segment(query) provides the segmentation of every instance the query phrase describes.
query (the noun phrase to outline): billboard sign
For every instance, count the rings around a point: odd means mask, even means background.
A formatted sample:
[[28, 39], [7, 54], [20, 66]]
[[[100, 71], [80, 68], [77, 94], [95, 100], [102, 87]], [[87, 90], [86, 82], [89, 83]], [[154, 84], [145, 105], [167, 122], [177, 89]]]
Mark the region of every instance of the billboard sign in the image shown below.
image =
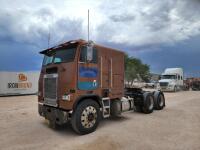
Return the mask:
[[39, 72], [0, 72], [0, 95], [13, 95], [28, 94], [32, 94], [37, 93], [38, 87]]

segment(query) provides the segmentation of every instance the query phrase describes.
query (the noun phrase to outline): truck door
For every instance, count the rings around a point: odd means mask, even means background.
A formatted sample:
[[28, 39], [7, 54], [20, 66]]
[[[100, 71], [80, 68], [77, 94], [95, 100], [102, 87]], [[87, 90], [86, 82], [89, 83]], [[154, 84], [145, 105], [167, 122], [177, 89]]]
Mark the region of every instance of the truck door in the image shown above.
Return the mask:
[[180, 86], [180, 76], [181, 75], [177, 74], [177, 85]]
[[108, 89], [109, 87], [109, 81], [110, 83], [109, 79], [110, 81], [109, 76], [109, 60], [105, 54], [104, 56], [103, 56], [99, 59], [101, 59], [100, 66], [101, 64], [101, 81], [102, 79], [101, 83], [101, 87], [104, 89]]
[[182, 87], [183, 85], [183, 76], [180, 74], [178, 74], [178, 79], [177, 77], [178, 82], [178, 86]]
[[77, 85], [79, 90], [94, 90], [98, 88], [99, 84], [98, 78], [99, 74], [99, 72], [97, 64], [97, 49], [95, 48], [93, 48], [93, 58], [89, 63], [87, 60], [87, 50], [86, 46], [82, 46], [80, 52], [80, 54], [78, 66], [78, 81]]
[[180, 80], [181, 84], [180, 82], [181, 86], [183, 86], [184, 82], [183, 84], [183, 75], [181, 74]]

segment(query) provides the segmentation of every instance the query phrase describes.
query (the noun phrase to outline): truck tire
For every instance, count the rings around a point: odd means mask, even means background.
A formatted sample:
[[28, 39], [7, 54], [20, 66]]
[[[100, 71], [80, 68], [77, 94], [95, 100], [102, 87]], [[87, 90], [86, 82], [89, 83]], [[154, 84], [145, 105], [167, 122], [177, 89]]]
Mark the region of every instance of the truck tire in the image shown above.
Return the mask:
[[144, 101], [142, 109], [143, 113], [148, 114], [153, 112], [154, 108], [154, 98], [152, 94], [148, 92], [145, 92], [143, 95]]
[[71, 119], [72, 128], [73, 128], [75, 132], [82, 135], [90, 133], [95, 131], [99, 123], [100, 119], [100, 111], [99, 104], [93, 100], [89, 99], [88, 99], [81, 102], [78, 105], [74, 111], [74, 112]]
[[177, 92], [177, 88], [178, 87], [174, 86], [174, 92]]
[[155, 91], [154, 94], [154, 109], [158, 110], [162, 110], [165, 106], [165, 98], [162, 92], [158, 91]]

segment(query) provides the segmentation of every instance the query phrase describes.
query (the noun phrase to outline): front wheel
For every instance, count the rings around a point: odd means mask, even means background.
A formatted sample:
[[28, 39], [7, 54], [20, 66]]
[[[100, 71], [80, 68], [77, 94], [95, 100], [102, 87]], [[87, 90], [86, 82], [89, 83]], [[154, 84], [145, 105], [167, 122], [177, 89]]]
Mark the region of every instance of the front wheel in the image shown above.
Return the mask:
[[174, 86], [174, 92], [177, 92], [177, 88], [178, 87]]
[[81, 135], [90, 133], [95, 131], [99, 123], [100, 119], [100, 109], [98, 103], [92, 100], [91, 100], [88, 99], [81, 102], [78, 105], [72, 116], [71, 122], [73, 130], [76, 132]]

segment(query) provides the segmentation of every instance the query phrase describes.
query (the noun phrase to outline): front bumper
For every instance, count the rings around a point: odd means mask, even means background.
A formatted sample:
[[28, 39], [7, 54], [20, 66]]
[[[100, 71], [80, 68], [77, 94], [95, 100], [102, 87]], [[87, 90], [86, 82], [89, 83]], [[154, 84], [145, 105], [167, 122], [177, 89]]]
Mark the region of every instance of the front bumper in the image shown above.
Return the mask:
[[174, 87], [172, 86], [164, 86], [166, 87], [160, 86], [160, 90], [163, 91], [174, 91]]
[[38, 104], [38, 111], [39, 115], [50, 121], [55, 122], [60, 125], [64, 124], [65, 123], [69, 120], [69, 115], [67, 111], [64, 111], [60, 109], [53, 107], [41, 104]]

